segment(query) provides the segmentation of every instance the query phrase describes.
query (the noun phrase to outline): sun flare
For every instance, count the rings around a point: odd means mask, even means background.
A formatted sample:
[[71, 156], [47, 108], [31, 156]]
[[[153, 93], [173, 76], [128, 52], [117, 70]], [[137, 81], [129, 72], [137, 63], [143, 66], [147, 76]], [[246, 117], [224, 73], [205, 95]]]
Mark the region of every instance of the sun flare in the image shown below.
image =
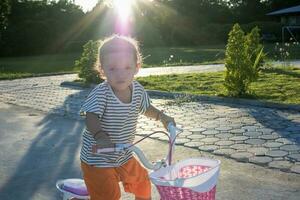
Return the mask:
[[132, 13], [132, 7], [134, 3], [134, 0], [113, 0], [113, 4], [115, 9], [116, 9], [119, 16], [120, 20], [125, 21], [127, 21], [130, 16]]

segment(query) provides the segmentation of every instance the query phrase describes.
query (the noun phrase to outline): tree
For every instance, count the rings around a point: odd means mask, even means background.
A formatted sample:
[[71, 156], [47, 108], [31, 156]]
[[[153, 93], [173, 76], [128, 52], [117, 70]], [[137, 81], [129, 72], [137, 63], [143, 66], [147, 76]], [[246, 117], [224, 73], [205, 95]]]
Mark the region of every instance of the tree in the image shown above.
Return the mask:
[[256, 80], [258, 76], [259, 67], [262, 61], [263, 55], [262, 49], [259, 43], [259, 39], [258, 28], [254, 28], [247, 36], [238, 24], [234, 24], [233, 28], [229, 34], [228, 42], [226, 47], [225, 60], [225, 65], [226, 69], [225, 76], [225, 82], [224, 84], [227, 90], [229, 96], [241, 96], [245, 95], [248, 91], [250, 83]]
[[234, 21], [236, 21], [240, 23], [249, 23], [255, 21], [267, 20], [266, 19], [266, 15], [267, 11], [266, 6], [261, 0], [231, 0], [227, 2], [234, 17]]
[[82, 55], [79, 60], [75, 61], [75, 67], [80, 69], [78, 76], [83, 79], [85, 83], [89, 84], [90, 83], [99, 83], [103, 81], [100, 76], [99, 71], [98, 73], [95, 69], [96, 61], [97, 63], [98, 48], [100, 44], [98, 41], [94, 41], [90, 40], [83, 46], [83, 51]]
[[0, 3], [0, 41], [2, 44], [2, 37], [3, 31], [7, 28], [8, 16], [9, 12], [10, 14], [10, 7], [9, 0], [1, 0]]
[[46, 0], [40, 1], [16, 0], [9, 0], [10, 4], [10, 12], [7, 18], [7, 28], [2, 33], [0, 55], [11, 56], [29, 55], [36, 54], [60, 52], [64, 51], [68, 44], [75, 40], [79, 40], [79, 36], [75, 34], [67, 34], [75, 27], [76, 27], [79, 20], [84, 14], [77, 5], [73, 4], [69, 1], [52, 1], [50, 2]]
[[[256, 81], [258, 77], [258, 73], [261, 69], [265, 55], [266, 54], [262, 53], [263, 46], [264, 45], [260, 44], [260, 36], [259, 31], [260, 31], [258, 27], [254, 27], [251, 31], [250, 33], [245, 36], [245, 41], [246, 53], [250, 60], [250, 61], [252, 68], [250, 71], [251, 75], [250, 76], [250, 81]], [[258, 58], [259, 55], [259, 60], [257, 60]]]

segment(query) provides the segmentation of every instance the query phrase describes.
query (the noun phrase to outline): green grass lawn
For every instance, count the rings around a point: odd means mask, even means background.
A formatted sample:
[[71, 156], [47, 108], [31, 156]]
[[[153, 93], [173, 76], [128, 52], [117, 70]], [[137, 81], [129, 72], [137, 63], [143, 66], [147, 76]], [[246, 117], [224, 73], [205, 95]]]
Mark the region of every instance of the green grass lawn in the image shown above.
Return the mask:
[[225, 45], [208, 45], [210, 46], [190, 47], [170, 47], [150, 48], [142, 50], [142, 54], [144, 58], [144, 63], [143, 67], [167, 66], [180, 66], [187, 65], [208, 64], [223, 63], [225, 55]]
[[80, 53], [72, 53], [70, 54], [66, 54], [46, 55], [34, 56], [18, 57], [14, 57], [0, 58], [0, 80], [11, 79], [22, 78], [34, 76], [37, 74], [58, 73], [75, 73], [79, 72], [79, 69], [74, 68], [74, 61], [80, 57]]
[[[80, 70], [73, 67], [76, 60], [80, 57], [81, 53], [72, 53], [70, 54], [49, 55], [18, 57], [0, 58], [0, 80], [27, 77], [33, 76], [35, 74], [55, 73], [66, 72], [71, 72], [76, 73]], [[222, 63], [224, 58], [224, 45], [217, 45], [215, 46], [205, 46], [194, 48], [185, 47], [171, 48], [164, 47], [158, 48], [151, 48], [142, 50], [142, 54], [144, 59], [143, 67], [168, 66], [174, 66], [191, 65], [213, 63]]]
[[70, 54], [64, 54], [44, 55], [36, 56], [16, 57], [12, 57], [0, 58], [0, 72], [23, 73], [44, 73], [65, 72], [76, 71], [76, 69], [74, 69], [74, 62], [80, 55], [80, 53], [72, 53]]
[[[142, 54], [144, 59], [143, 67], [164, 66], [189, 65], [201, 64], [208, 63], [222, 63], [224, 58], [224, 45], [217, 45], [215, 46], [208, 46], [194, 47], [192, 48], [188, 47], [168, 48], [166, 47], [156, 48], [142, 49]], [[28, 73], [32, 74], [43, 73], [71, 72], [78, 72], [78, 69], [75, 69], [74, 66], [75, 61], [80, 57], [81, 53], [72, 53], [68, 54], [46, 55], [35, 56], [17, 57], [12, 57], [0, 58], [0, 73], [4, 74], [4, 73], [12, 75], [15, 73]]]
[[[216, 96], [226, 96], [225, 86], [223, 86], [224, 78], [224, 73], [220, 72], [214, 73], [200, 73], [176, 75], [151, 76], [138, 78], [138, 80], [146, 89], [173, 92], [178, 92], [192, 94]], [[261, 72], [258, 81], [253, 83], [251, 86], [251, 94], [243, 98], [258, 99], [277, 103], [294, 104], [300, 104], [300, 69], [292, 68], [280, 68], [272, 69], [267, 69]]]
[[[77, 73], [79, 69], [74, 68], [75, 61], [80, 57], [81, 53], [71, 53], [67, 54], [47, 55], [33, 56], [0, 58], [0, 79], [11, 79], [32, 76], [35, 74], [54, 73], [64, 72]], [[142, 49], [142, 54], [144, 58], [144, 62], [143, 67], [171, 66], [194, 65], [200, 64], [223, 63], [225, 55], [225, 45], [208, 45], [210, 46], [188, 47], [166, 47], [148, 48]], [[266, 44], [265, 49], [269, 59], [277, 60], [278, 54], [275, 50], [275, 44]], [[300, 45], [296, 46], [288, 46], [290, 52], [289, 59], [300, 59]]]

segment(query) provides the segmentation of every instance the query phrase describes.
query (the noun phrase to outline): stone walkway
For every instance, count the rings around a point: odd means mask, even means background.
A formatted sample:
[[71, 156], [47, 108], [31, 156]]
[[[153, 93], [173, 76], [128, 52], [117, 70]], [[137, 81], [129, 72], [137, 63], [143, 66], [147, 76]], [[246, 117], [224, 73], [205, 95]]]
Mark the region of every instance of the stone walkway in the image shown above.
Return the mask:
[[[180, 103], [180, 100], [169, 100], [153, 97], [153, 104], [164, 110], [176, 119], [176, 123], [183, 125], [184, 131], [177, 140], [177, 144], [207, 152], [232, 158], [242, 162], [250, 162], [267, 167], [300, 174], [300, 113], [295, 111], [280, 110], [260, 107], [235, 105], [217, 102], [194, 102]], [[66, 86], [59, 85], [65, 81], [71, 81], [76, 78], [73, 74], [66, 75], [30, 78], [7, 81], [0, 81], [0, 101], [28, 107], [50, 113], [54, 113], [71, 118], [81, 118], [78, 114], [80, 106], [90, 90], [78, 87]], [[162, 130], [162, 126], [158, 123], [141, 116], [138, 128], [138, 135], [145, 135], [156, 130]], [[153, 135], [152, 139], [166, 140], [165, 135]]]
[[[208, 64], [206, 65], [184, 66], [164, 67], [144, 68], [141, 69], [137, 75], [138, 76], [142, 77], [152, 75], [163, 75], [175, 73], [178, 74], [191, 73], [195, 73], [214, 72], [222, 71], [226, 70], [224, 64]], [[297, 68], [300, 68], [300, 61], [298, 60], [293, 60], [295, 61], [285, 62], [280, 62], [278, 61], [274, 62], [269, 63], [274, 66], [289, 65], [291, 65]]]

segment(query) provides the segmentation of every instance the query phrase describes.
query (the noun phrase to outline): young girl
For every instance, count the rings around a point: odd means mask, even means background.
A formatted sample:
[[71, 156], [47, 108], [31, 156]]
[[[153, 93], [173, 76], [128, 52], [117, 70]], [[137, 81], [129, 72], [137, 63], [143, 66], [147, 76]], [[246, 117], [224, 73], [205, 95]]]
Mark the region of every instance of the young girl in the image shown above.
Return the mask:
[[114, 35], [104, 40], [99, 49], [98, 60], [98, 69], [101, 74], [106, 80], [102, 83], [96, 86], [90, 93], [82, 106], [81, 111], [86, 114], [86, 128], [83, 134], [83, 143], [80, 156], [83, 175], [91, 200], [116, 200], [120, 199], [120, 193], [119, 182], [122, 182], [125, 191], [135, 194], [135, 200], [147, 200], [151, 199], [151, 184], [147, 172], [133, 156], [131, 150], [107, 152], [100, 150], [109, 149], [113, 149], [119, 144], [132, 143], [135, 137], [138, 115], [143, 114], [148, 117], [161, 121], [166, 128], [169, 122], [175, 123], [174, 119], [165, 114], [151, 105], [150, 100], [144, 89], [134, 78], [141, 66], [141, 57], [138, 46], [136, 41], [128, 37]]

